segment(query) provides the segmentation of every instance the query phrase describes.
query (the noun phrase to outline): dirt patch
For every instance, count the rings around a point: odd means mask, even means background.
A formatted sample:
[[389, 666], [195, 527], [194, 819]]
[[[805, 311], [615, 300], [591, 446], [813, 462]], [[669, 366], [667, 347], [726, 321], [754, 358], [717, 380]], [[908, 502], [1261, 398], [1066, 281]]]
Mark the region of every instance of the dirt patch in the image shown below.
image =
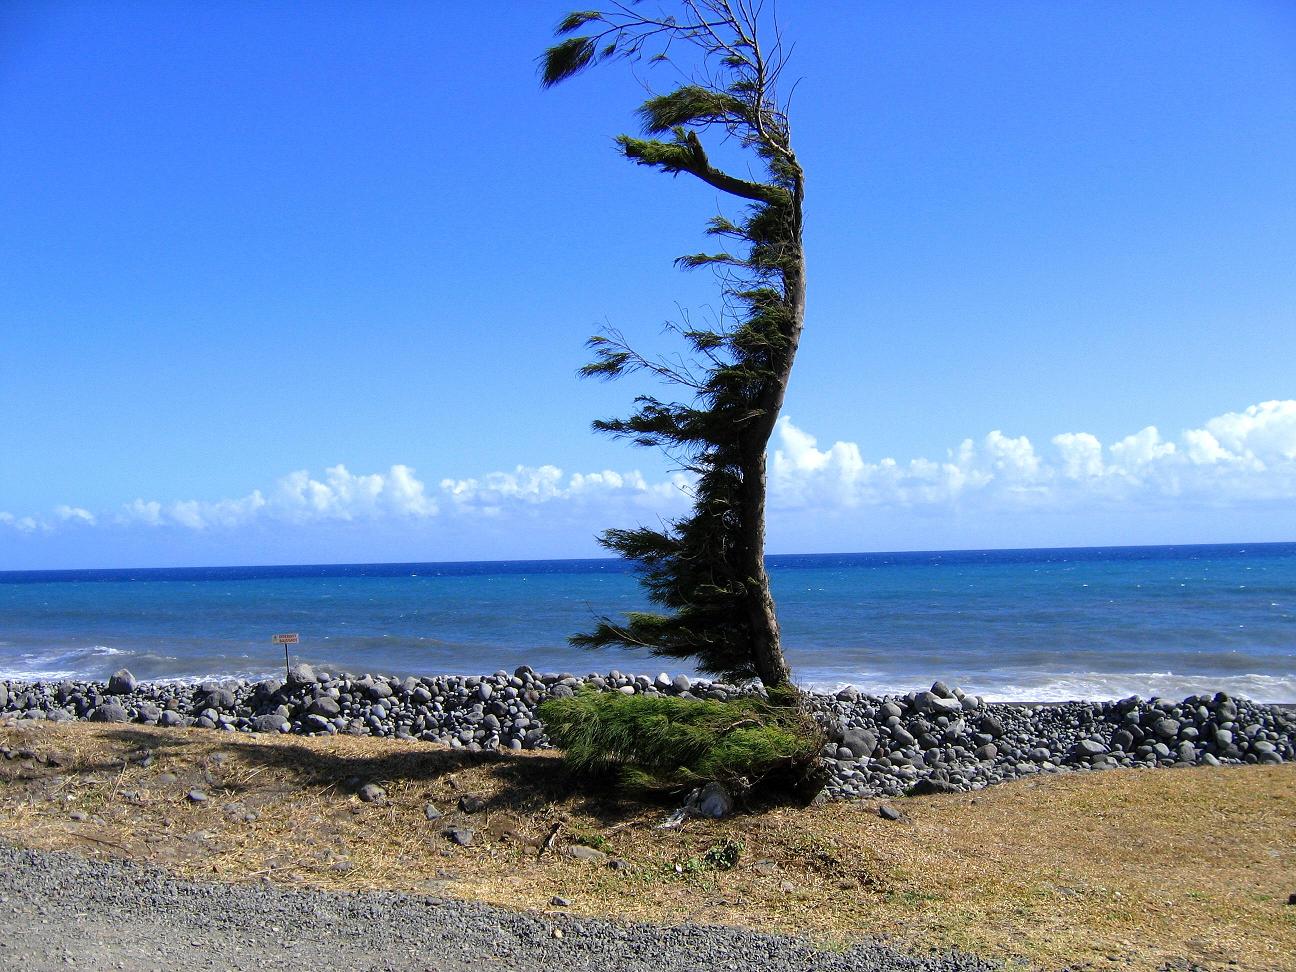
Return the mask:
[[546, 909], [557, 896], [575, 913], [669, 922], [689, 920], [809, 934], [823, 945], [882, 935], [910, 948], [963, 948], [989, 958], [1025, 960], [1030, 966], [1157, 969], [1169, 965], [1273, 972], [1296, 968], [1296, 906], [1285, 904], [1296, 887], [1296, 766], [1242, 767], [1070, 774], [1022, 781], [980, 791], [897, 801], [904, 819], [884, 820], [875, 801], [756, 812], [721, 821], [691, 821], [678, 831], [655, 831], [667, 808], [643, 807], [580, 791], [553, 754], [477, 754], [373, 738], [302, 738], [107, 725], [30, 723], [0, 730], [0, 811], [5, 836], [26, 846], [135, 857], [190, 875], [356, 889], [394, 889], [475, 899], [517, 908]]

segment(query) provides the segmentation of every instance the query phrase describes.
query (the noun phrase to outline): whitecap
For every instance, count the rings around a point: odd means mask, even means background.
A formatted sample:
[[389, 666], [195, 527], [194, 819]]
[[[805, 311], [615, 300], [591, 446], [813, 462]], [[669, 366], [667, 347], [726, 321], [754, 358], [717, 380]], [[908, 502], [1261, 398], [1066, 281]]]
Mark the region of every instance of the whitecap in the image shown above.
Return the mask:
[[[1033, 702], [1114, 699], [1136, 695], [1146, 698], [1157, 697], [1181, 699], [1190, 695], [1211, 694], [1220, 691], [1261, 702], [1296, 703], [1296, 674], [1184, 675], [1171, 672], [1138, 672], [1116, 673], [1086, 672], [1047, 673], [1019, 671], [989, 672], [964, 679], [944, 677], [944, 681], [991, 702]], [[836, 671], [830, 675], [810, 675], [797, 681], [804, 689], [833, 693], [849, 685], [868, 695], [899, 695], [930, 688], [931, 681], [921, 682], [911, 676], [883, 675], [876, 673], [860, 673], [854, 677]]]

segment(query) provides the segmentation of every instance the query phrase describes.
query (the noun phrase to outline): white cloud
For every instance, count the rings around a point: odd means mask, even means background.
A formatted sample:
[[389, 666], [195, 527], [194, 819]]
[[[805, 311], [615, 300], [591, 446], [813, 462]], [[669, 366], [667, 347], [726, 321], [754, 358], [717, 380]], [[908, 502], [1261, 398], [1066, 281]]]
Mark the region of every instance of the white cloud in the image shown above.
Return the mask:
[[124, 507], [117, 521], [155, 526], [175, 525], [197, 530], [235, 527], [263, 517], [297, 523], [336, 520], [374, 519], [390, 516], [422, 518], [435, 515], [438, 509], [436, 501], [426, 495], [425, 487], [409, 466], [393, 465], [388, 472], [356, 475], [340, 464], [324, 470], [323, 479], [314, 479], [305, 469], [282, 476], [268, 497], [258, 489], [240, 498], [216, 500], [183, 500], [166, 503], [136, 499]]
[[323, 480], [315, 480], [304, 470], [291, 473], [280, 480], [269, 502], [269, 513], [300, 522], [323, 519], [347, 520], [388, 516], [432, 517], [437, 511], [437, 503], [426, 495], [424, 486], [410, 467], [398, 464], [391, 467], [387, 473], [353, 474], [342, 464], [325, 469]]
[[608, 470], [598, 472], [566, 474], [556, 466], [544, 465], [539, 467], [516, 466], [512, 472], [494, 472], [478, 478], [443, 479], [440, 484], [441, 492], [456, 511], [496, 514], [511, 506], [523, 508], [562, 502], [570, 504], [615, 504], [651, 509], [681, 507], [688, 492], [688, 479], [681, 475], [675, 475], [663, 482], [651, 483], [638, 471], [624, 473]]
[[8, 512], [0, 512], [0, 526], [9, 527], [21, 533], [30, 533], [40, 530], [49, 530], [48, 525], [43, 521], [39, 520], [32, 516], [17, 516]]
[[1136, 433], [1125, 438], [1111, 446], [1110, 450], [1117, 469], [1132, 472], [1142, 466], [1162, 460], [1175, 454], [1176, 448], [1174, 443], [1163, 441], [1158, 430], [1153, 426], [1148, 426]]
[[96, 516], [84, 508], [62, 505], [55, 507], [54, 514], [62, 521], [70, 521], [94, 525], [96, 521]]
[[[994, 430], [979, 440], [966, 439], [940, 459], [869, 459], [860, 444], [841, 440], [821, 450], [816, 439], [786, 417], [779, 420], [770, 456], [770, 509], [775, 513], [798, 510], [821, 512], [867, 508], [985, 510], [1073, 510], [1097, 505], [1134, 511], [1177, 504], [1220, 508], [1296, 498], [1296, 400], [1266, 402], [1219, 416], [1169, 439], [1152, 425], [1106, 446], [1089, 432], [1061, 432], [1039, 452], [1028, 438]], [[498, 516], [543, 509], [548, 517], [566, 509], [596, 524], [621, 519], [675, 515], [687, 508], [690, 480], [679, 473], [654, 483], [637, 471], [566, 472], [553, 465], [527, 466], [465, 478], [444, 478], [431, 488], [408, 466], [398, 464], [381, 473], [355, 474], [339, 463], [316, 478], [305, 469], [284, 476], [264, 493], [259, 489], [235, 499], [165, 501], [136, 499], [107, 519], [78, 506], [56, 506], [51, 519], [0, 512], [0, 526], [26, 533], [52, 530], [58, 524], [178, 527], [195, 530], [231, 528], [262, 520], [306, 524], [327, 521], [426, 520], [440, 516]]]
[[1251, 406], [1241, 413], [1227, 413], [1212, 419], [1206, 423], [1206, 431], [1213, 435], [1221, 447], [1240, 457], [1266, 463], [1296, 460], [1296, 400], [1274, 400]]
[[1022, 507], [1070, 509], [1087, 504], [1125, 503], [1132, 509], [1167, 500], [1217, 506], [1296, 497], [1296, 400], [1268, 402], [1211, 419], [1201, 428], [1187, 429], [1173, 442], [1150, 425], [1105, 447], [1096, 436], [1081, 431], [1052, 436], [1053, 453], [1039, 454], [1026, 437], [1011, 437], [996, 429], [979, 442], [964, 440], [942, 463], [918, 458], [902, 465], [889, 457], [868, 463], [855, 443], [839, 442], [824, 452], [817, 449], [815, 440], [785, 417], [779, 421], [772, 457], [773, 508], [974, 504], [1008, 510]]
[[1063, 433], [1053, 437], [1051, 441], [1058, 451], [1062, 461], [1061, 474], [1068, 479], [1088, 479], [1102, 476], [1104, 472], [1103, 452], [1101, 442], [1091, 433]]
[[138, 498], [125, 506], [125, 511], [122, 519], [129, 522], [136, 522], [153, 526], [162, 525], [164, 521], [162, 514], [162, 505], [157, 501], [146, 501]]

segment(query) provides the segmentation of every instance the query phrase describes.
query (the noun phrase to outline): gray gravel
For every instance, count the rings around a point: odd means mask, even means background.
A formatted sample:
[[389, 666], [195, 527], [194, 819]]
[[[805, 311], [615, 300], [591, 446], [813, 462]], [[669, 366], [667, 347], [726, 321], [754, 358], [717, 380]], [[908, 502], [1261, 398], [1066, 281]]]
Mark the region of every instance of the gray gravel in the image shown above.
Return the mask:
[[484, 969], [661, 972], [724, 969], [787, 972], [816, 969], [879, 972], [981, 972], [995, 968], [967, 955], [906, 956], [880, 944], [865, 944], [844, 952], [820, 952], [800, 940], [711, 926], [660, 927], [572, 917], [568, 915], [513, 912], [477, 904], [388, 893], [331, 893], [277, 888], [262, 884], [229, 885], [186, 882], [141, 866], [114, 861], [95, 861], [68, 854], [18, 850], [0, 843], [0, 968], [37, 972], [81, 966], [130, 970], [179, 969], [264, 970], [441, 970], [459, 972]]

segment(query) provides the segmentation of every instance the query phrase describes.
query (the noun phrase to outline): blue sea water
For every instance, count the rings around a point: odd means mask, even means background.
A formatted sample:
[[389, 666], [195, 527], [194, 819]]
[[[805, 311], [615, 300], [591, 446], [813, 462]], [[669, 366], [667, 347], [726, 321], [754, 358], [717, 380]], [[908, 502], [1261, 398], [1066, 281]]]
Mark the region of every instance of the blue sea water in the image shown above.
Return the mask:
[[[878, 693], [914, 690], [939, 678], [997, 700], [1170, 696], [1221, 689], [1265, 701], [1296, 701], [1296, 544], [1275, 544], [771, 556], [769, 564], [790, 660], [800, 684], [824, 690], [850, 684]], [[482, 673], [526, 663], [541, 671], [680, 671], [681, 665], [636, 653], [571, 649], [565, 639], [599, 615], [648, 606], [626, 564], [611, 559], [463, 563], [0, 572], [0, 679], [102, 678], [122, 666], [147, 679], [260, 677], [282, 671], [283, 653], [269, 642], [276, 632], [300, 632], [294, 657], [327, 669], [400, 674]]]

